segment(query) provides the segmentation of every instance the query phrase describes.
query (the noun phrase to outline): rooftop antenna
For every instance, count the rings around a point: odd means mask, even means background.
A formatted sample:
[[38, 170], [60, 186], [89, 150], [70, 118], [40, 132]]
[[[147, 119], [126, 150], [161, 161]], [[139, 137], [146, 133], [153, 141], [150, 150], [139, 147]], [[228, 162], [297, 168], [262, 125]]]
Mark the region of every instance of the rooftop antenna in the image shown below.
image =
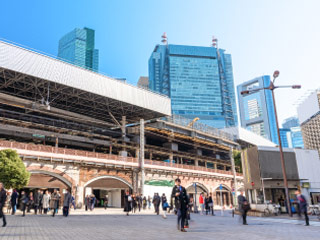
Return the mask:
[[161, 42], [166, 45], [168, 43], [167, 39], [167, 35], [165, 31], [161, 37], [162, 38]]
[[218, 44], [218, 39], [214, 36], [212, 36], [212, 47], [213, 47], [217, 48]]

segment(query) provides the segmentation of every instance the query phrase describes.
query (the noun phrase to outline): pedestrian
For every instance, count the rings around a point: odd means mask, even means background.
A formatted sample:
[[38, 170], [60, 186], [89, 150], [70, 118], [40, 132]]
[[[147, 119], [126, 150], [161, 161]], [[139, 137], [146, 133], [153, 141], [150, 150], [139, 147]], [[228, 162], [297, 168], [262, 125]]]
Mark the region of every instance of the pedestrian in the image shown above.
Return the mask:
[[148, 209], [151, 209], [151, 201], [152, 203], [151, 198], [149, 195], [147, 200], [148, 204]]
[[135, 194], [132, 194], [131, 197], [132, 201], [131, 199], [131, 208], [133, 214], [134, 212], [135, 214], [137, 205], [136, 198]]
[[71, 198], [71, 204], [73, 207], [75, 211], [76, 209], [76, 203], [74, 195], [72, 195]]
[[161, 202], [160, 195], [159, 197], [158, 193], [155, 193], [153, 198], [153, 202], [155, 210], [155, 212], [158, 216], [159, 214], [159, 207]]
[[40, 213], [40, 206], [42, 202], [42, 199], [43, 195], [41, 194], [41, 190], [39, 189], [36, 193], [34, 197], [34, 211], [36, 216], [37, 214], [38, 208]]
[[144, 195], [143, 200], [143, 210], [146, 210], [147, 206], [147, 199]]
[[2, 227], [6, 227], [7, 224], [5, 214], [3, 213], [3, 209], [6, 202], [7, 196], [6, 189], [5, 191], [4, 186], [2, 182], [0, 182], [0, 218], [4, 219], [3, 220], [3, 224]]
[[90, 199], [89, 195], [86, 195], [85, 200], [85, 211], [88, 211], [88, 209], [90, 205]]
[[10, 214], [15, 215], [17, 204], [18, 196], [19, 196], [16, 190], [17, 189], [14, 189], [11, 195], [10, 202], [12, 210], [12, 213]]
[[34, 199], [33, 192], [30, 192], [29, 194], [27, 206], [27, 212], [30, 213], [32, 208], [34, 208]]
[[126, 215], [129, 216], [129, 212], [131, 211], [131, 206], [132, 198], [129, 192], [129, 190], [127, 190], [124, 198], [124, 212], [126, 212]]
[[63, 216], [67, 217], [69, 214], [69, 210], [72, 199], [70, 192], [69, 193], [68, 189], [66, 189], [64, 194], [63, 207]]
[[104, 205], [105, 211], [107, 209], [108, 205], [109, 198], [108, 200], [108, 195], [105, 195], [104, 201]]
[[204, 215], [204, 210], [205, 206], [204, 201], [204, 193], [202, 192], [199, 197], [199, 203], [201, 210], [200, 215]]
[[308, 204], [306, 199], [304, 195], [302, 195], [300, 190], [298, 190], [295, 192], [299, 205], [299, 214], [300, 216], [302, 212], [303, 213], [305, 217], [305, 226], [309, 226], [309, 219], [307, 210], [308, 208]]
[[142, 203], [142, 194], [139, 195], [138, 193], [137, 197], [137, 201], [139, 212], [141, 211]]
[[175, 178], [175, 185], [173, 188], [171, 196], [171, 200], [175, 199], [174, 200], [175, 207], [177, 211], [177, 217], [178, 215], [177, 222], [177, 228], [182, 232], [186, 232], [185, 227], [185, 223], [188, 205], [189, 202], [188, 201], [187, 193], [185, 188], [181, 186], [181, 181], [178, 177], [176, 180]]
[[45, 215], [46, 213], [47, 215], [48, 210], [50, 205], [49, 204], [51, 196], [49, 194], [47, 189], [43, 195], [42, 203], [42, 207]]
[[90, 210], [93, 211], [95, 206], [96, 200], [96, 198], [94, 194], [91, 194], [90, 199]]
[[207, 216], [210, 211], [209, 202], [209, 197], [207, 193], [204, 194], [204, 198], [205, 210]]
[[240, 195], [238, 197], [238, 202], [239, 210], [242, 216], [243, 221], [243, 225], [248, 225], [247, 222], [246, 217], [247, 219], [247, 213], [250, 209], [250, 205], [245, 196], [243, 194], [245, 193], [242, 191], [240, 191]]
[[27, 206], [27, 204], [29, 200], [26, 193], [24, 192], [26, 191], [22, 191], [21, 194], [21, 196], [19, 206], [21, 211], [23, 212], [22, 217], [26, 216], [25, 215], [25, 213]]
[[211, 211], [211, 215], [214, 216], [215, 216], [214, 211], [214, 202], [212, 197], [212, 193], [210, 193], [209, 196], [208, 203], [209, 207], [209, 211]]
[[166, 214], [167, 210], [169, 207], [169, 205], [167, 201], [167, 197], [166, 196], [164, 192], [161, 198], [162, 207], [163, 213], [163, 218], [167, 219], [165, 218], [167, 218]]
[[55, 215], [58, 211], [57, 212], [59, 205], [59, 198], [60, 200], [59, 194], [57, 190], [58, 189], [54, 189], [54, 191], [51, 195], [50, 205], [50, 209], [54, 210], [53, 211], [52, 217], [56, 216]]

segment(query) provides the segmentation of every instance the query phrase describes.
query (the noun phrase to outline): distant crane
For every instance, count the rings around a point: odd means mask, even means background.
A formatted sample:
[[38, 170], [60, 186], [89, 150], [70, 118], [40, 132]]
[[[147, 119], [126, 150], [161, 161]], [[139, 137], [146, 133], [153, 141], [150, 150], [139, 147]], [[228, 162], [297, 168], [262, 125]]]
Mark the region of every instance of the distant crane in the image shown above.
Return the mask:
[[192, 127], [194, 124], [196, 122], [201, 119], [198, 117], [194, 118], [188, 125], [188, 127]]

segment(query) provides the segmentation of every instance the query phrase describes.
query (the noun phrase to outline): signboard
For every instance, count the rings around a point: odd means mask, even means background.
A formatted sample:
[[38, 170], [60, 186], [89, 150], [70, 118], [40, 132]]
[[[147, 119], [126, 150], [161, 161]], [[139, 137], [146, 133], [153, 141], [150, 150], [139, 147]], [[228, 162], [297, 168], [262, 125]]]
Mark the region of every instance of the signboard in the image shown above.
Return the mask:
[[220, 184], [219, 189], [222, 190], [223, 188], [222, 184]]
[[302, 184], [302, 188], [310, 188], [310, 183], [308, 182], [303, 182]]

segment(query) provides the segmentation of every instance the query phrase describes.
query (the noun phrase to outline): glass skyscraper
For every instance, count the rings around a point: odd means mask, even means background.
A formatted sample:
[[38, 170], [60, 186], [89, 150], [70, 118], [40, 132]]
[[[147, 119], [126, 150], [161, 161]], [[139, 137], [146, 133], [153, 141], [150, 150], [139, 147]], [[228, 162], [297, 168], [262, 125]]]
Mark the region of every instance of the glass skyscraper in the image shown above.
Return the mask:
[[164, 45], [157, 45], [151, 55], [149, 62], [149, 88], [154, 91], [167, 95], [171, 98], [173, 115], [180, 115], [189, 119], [200, 118], [199, 122], [206, 124], [213, 127], [220, 128], [234, 126], [238, 125], [232, 65], [231, 55], [225, 53], [225, 50], [219, 49], [219, 55], [216, 47], [204, 47], [166, 44]]
[[275, 118], [273, 101], [272, 94], [270, 90], [262, 90], [244, 95], [241, 95], [241, 92], [247, 90], [252, 90], [256, 88], [264, 88], [269, 86], [270, 82], [270, 76], [262, 76], [249, 81], [243, 83], [237, 86], [238, 98], [239, 102], [240, 118], [241, 126], [259, 135], [264, 137], [277, 144], [278, 144], [278, 137]]
[[290, 137], [290, 129], [285, 128], [281, 128], [280, 130], [279, 128], [280, 133], [281, 143], [282, 143], [282, 147], [286, 147], [287, 148], [289, 147]]
[[99, 61], [99, 51], [95, 47], [95, 32], [93, 29], [85, 28], [81, 29], [77, 28], [65, 35], [59, 40], [58, 57], [71, 63], [81, 67], [95, 71], [98, 71]]
[[302, 134], [298, 118], [296, 117], [292, 117], [285, 119], [282, 125], [284, 129], [285, 128], [289, 128], [290, 130], [287, 134], [288, 143], [289, 147], [294, 148], [304, 148], [304, 146]]

